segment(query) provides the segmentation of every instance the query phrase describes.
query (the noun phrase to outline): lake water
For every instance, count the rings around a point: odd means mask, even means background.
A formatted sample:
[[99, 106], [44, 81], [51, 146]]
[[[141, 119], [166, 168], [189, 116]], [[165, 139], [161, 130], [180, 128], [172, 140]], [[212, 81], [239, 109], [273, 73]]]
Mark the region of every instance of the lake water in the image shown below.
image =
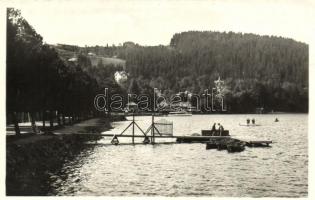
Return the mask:
[[[229, 129], [231, 135], [238, 138], [245, 139], [273, 140], [272, 148], [247, 148], [241, 153], [229, 153], [227, 151], [205, 150], [205, 144], [167, 144], [145, 145], [109, 145], [110, 138], [101, 139], [97, 145], [92, 145], [80, 154], [75, 160], [67, 162], [64, 166], [60, 178], [54, 179], [53, 183], [54, 189], [50, 194], [59, 195], [148, 196], [203, 196], [216, 197], [220, 196], [231, 197], [307, 197], [308, 193], [308, 114], [270, 114], [266, 115], [201, 115], [156, 117], [156, 121], [163, 118], [174, 122], [174, 135], [190, 135], [211, 127], [214, 122], [222, 123], [225, 129]], [[114, 129], [105, 133], [114, 133], [119, 134], [131, 121], [113, 123]], [[141, 128], [147, 129], [151, 121], [151, 116], [136, 117], [137, 122]], [[262, 125], [254, 127], [239, 126], [239, 122], [243, 124], [247, 118], [256, 118], [256, 124]], [[131, 142], [131, 138], [121, 138], [120, 143]], [[277, 116], [279, 122], [273, 122]]]

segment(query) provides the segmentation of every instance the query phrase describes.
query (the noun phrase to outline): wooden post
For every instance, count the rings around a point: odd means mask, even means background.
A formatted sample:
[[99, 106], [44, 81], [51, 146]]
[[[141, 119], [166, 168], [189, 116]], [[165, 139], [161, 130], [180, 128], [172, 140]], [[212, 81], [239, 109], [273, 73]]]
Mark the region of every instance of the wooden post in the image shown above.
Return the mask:
[[16, 135], [19, 136], [21, 135], [19, 126], [16, 112], [12, 112], [12, 118], [14, 125]]
[[135, 125], [134, 117], [134, 113], [133, 111], [133, 115], [132, 128], [132, 142], [134, 145], [134, 123]]
[[59, 109], [57, 112], [57, 117], [56, 115], [57, 119], [58, 126], [61, 126], [60, 113]]
[[53, 122], [54, 118], [53, 120], [54, 117], [53, 110], [50, 110], [49, 116], [50, 120], [50, 128], [52, 129], [54, 125]]
[[65, 115], [66, 114], [62, 113], [62, 120], [64, 126], [66, 124]]
[[153, 111], [152, 118], [151, 132], [152, 137], [151, 142], [153, 145], [155, 142], [154, 128], [154, 113]]
[[45, 109], [42, 113], [42, 128], [44, 132], [46, 127], [45, 121], [46, 117], [46, 112]]
[[30, 113], [31, 121], [31, 126], [34, 133], [37, 133], [37, 130], [35, 120], [35, 114], [32, 110]]

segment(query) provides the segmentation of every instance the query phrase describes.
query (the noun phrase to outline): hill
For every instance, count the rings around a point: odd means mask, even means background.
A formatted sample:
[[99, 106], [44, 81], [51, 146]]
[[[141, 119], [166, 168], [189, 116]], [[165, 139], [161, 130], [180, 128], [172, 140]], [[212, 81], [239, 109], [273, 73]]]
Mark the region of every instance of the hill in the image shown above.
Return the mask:
[[214, 81], [220, 76], [225, 82], [227, 90], [226, 99], [230, 110], [234, 112], [253, 112], [256, 107], [263, 107], [267, 110], [274, 110], [296, 112], [307, 112], [308, 108], [308, 45], [294, 40], [280, 37], [255, 35], [229, 32], [193, 31], [174, 34], [170, 42], [170, 46], [159, 46], [147, 47], [135, 46], [131, 49], [125, 48], [120, 53], [120, 57], [126, 60], [126, 69], [130, 76], [138, 80], [142, 84], [148, 84], [152, 87], [156, 87], [162, 90], [165, 95], [187, 90], [196, 94], [200, 94], [206, 89], [211, 89], [214, 85]]
[[59, 44], [57, 45], [52, 45], [56, 50], [60, 56], [62, 58], [66, 61], [77, 61], [80, 54], [86, 56], [90, 59], [91, 65], [95, 67], [96, 66], [100, 63], [106, 66], [112, 65], [113, 66], [120, 66], [124, 67], [126, 63], [126, 61], [115, 56], [111, 57], [96, 55], [95, 53], [88, 51], [83, 47], [80, 47], [72, 45]]
[[[298, 112], [308, 112], [308, 45], [291, 39], [279, 37], [227, 32], [197, 31], [189, 31], [174, 34], [169, 45], [149, 46], [142, 46], [131, 42], [127, 42], [121, 46], [100, 46], [82, 47], [68, 46], [60, 53], [65, 56], [72, 57], [74, 51], [79, 52], [89, 58], [93, 67], [100, 63], [105, 66], [110, 65], [116, 66], [121, 65], [129, 75], [127, 86], [133, 81], [137, 81], [143, 93], [149, 88], [155, 87], [160, 89], [164, 95], [169, 96], [185, 90], [196, 94], [200, 94], [214, 86], [214, 81], [220, 76], [225, 82], [227, 92], [225, 97], [229, 108], [232, 112], [252, 112], [258, 107], [263, 107], [267, 110]], [[116, 68], [112, 68], [110, 74], [113, 74]], [[73, 51], [64, 51], [69, 49]]]

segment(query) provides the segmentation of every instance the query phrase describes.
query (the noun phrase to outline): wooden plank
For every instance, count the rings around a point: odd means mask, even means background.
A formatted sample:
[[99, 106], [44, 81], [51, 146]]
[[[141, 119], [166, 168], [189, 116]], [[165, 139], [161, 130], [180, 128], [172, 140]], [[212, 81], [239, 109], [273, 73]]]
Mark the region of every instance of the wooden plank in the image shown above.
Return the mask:
[[[215, 139], [222, 138], [230, 138], [230, 136], [182, 136], [166, 135], [157, 135], [154, 137], [159, 138], [173, 138], [178, 139], [176, 138], [185, 139], [206, 139], [217, 138]], [[142, 135], [121, 135], [117, 134], [116, 136], [119, 138], [120, 137], [132, 137], [143, 138], [146, 136]], [[97, 135], [108, 137], [112, 137], [116, 134], [94, 134]], [[82, 133], [79, 135], [90, 135], [92, 134]], [[148, 134], [147, 136], [149, 136]]]

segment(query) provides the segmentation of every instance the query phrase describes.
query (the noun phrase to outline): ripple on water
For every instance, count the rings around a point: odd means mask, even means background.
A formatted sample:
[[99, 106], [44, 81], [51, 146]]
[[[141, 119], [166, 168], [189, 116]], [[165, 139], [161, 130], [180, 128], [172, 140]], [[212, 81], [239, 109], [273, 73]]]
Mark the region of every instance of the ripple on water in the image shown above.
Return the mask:
[[[73, 161], [66, 163], [61, 171], [61, 175], [52, 175], [51, 182], [55, 189], [52, 193], [58, 195], [95, 195], [118, 196], [213, 196], [223, 197], [225, 196], [236, 197], [307, 197], [308, 182], [307, 126], [307, 115], [295, 115], [285, 114], [280, 116], [272, 115], [194, 115], [190, 117], [166, 117], [174, 122], [174, 134], [189, 135], [193, 132], [198, 132], [204, 127], [209, 127], [209, 123], [220, 122], [233, 134], [241, 138], [268, 139], [274, 141], [271, 148], [248, 148], [239, 154], [229, 154], [225, 151], [205, 150], [205, 144], [142, 145], [130, 145], [112, 146], [98, 145], [83, 152]], [[248, 128], [237, 125], [248, 117], [256, 119], [262, 126]], [[137, 117], [137, 123], [142, 127], [148, 127], [152, 117]], [[129, 122], [120, 122], [112, 131], [122, 130]], [[275, 117], [281, 118], [279, 123], [273, 123]], [[98, 143], [109, 143], [109, 139], [105, 139]], [[129, 142], [128, 138], [124, 141]]]

